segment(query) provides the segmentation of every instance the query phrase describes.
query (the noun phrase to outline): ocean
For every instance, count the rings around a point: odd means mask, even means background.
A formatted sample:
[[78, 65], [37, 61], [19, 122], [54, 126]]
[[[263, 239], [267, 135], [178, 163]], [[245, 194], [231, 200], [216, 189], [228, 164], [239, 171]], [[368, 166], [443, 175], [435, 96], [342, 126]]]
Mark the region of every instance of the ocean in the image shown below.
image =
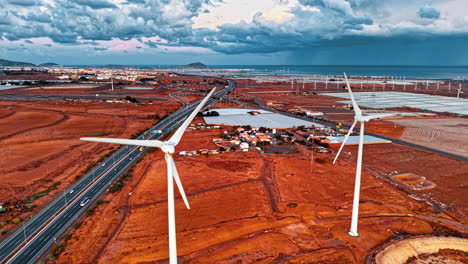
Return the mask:
[[209, 65], [213, 68], [224, 69], [235, 69], [242, 70], [243, 73], [264, 74], [282, 74], [305, 75], [342, 75], [344, 71], [351, 76], [384, 76], [404, 78], [443, 79], [468, 80], [468, 66], [351, 66], [330, 65], [318, 66], [296, 65]]

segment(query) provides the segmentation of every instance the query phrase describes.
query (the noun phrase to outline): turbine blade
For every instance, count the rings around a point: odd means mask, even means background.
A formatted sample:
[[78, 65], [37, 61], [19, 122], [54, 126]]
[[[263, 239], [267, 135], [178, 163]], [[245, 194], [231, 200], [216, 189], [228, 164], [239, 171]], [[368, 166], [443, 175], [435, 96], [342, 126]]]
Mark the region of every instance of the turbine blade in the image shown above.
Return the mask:
[[355, 120], [350, 128], [343, 141], [337, 154], [334, 159], [333, 163], [334, 165], [339, 156], [344, 146], [345, 145], [348, 138], [352, 132], [357, 122], [357, 120]]
[[111, 143], [127, 145], [143, 146], [150, 147], [154, 147], [161, 148], [163, 144], [164, 143], [158, 140], [137, 140], [129, 139], [109, 138], [88, 137], [82, 137], [84, 138], [80, 138], [80, 140], [98, 142]]
[[351, 102], [352, 100], [353, 109], [356, 115], [361, 116], [362, 116], [362, 112], [355, 100], [353, 95], [347, 76], [345, 72], [344, 75], [345, 79], [349, 94], [350, 94]]
[[209, 99], [216, 89], [217, 88], [213, 88], [210, 92], [200, 103], [196, 108], [184, 122], [177, 130], [174, 134], [170, 139], [169, 141], [170, 141], [175, 145], [177, 145], [182, 137], [182, 136], [186, 129], [195, 117], [198, 112], [200, 111], [207, 101]]
[[190, 206], [187, 199], [184, 189], [179, 176], [175, 163], [171, 155], [167, 156], [169, 157], [167, 162], [170, 162], [172, 165], [172, 174], [176, 183], [180, 193], [187, 208], [188, 209], [190, 209]]

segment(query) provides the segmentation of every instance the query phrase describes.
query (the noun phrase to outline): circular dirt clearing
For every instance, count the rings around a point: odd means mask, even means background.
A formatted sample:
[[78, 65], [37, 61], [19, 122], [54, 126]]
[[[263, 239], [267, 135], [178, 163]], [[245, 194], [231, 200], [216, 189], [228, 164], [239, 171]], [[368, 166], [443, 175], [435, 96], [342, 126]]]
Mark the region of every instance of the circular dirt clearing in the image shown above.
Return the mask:
[[429, 263], [428, 260], [435, 257], [441, 261], [436, 263], [465, 263], [460, 261], [460, 254], [455, 254], [458, 252], [466, 256], [468, 249], [468, 239], [453, 237], [416, 237], [418, 238], [413, 238], [401, 240], [388, 246], [375, 256], [375, 264], [393, 264], [416, 263]]

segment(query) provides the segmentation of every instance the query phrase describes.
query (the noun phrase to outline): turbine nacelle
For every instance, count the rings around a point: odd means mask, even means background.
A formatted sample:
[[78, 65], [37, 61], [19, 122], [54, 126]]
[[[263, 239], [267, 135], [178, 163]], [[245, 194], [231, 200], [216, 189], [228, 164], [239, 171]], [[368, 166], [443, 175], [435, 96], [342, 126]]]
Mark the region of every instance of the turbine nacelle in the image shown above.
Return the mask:
[[164, 141], [162, 146], [161, 147], [161, 151], [167, 154], [173, 154], [175, 151], [175, 144], [173, 142], [169, 141]]

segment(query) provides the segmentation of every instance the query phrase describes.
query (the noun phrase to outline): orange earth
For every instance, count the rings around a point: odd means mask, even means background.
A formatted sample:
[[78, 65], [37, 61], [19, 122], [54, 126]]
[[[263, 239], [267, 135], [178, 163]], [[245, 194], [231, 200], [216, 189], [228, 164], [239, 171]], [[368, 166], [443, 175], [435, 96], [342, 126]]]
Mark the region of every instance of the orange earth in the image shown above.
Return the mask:
[[[210, 156], [181, 157], [175, 154], [175, 161], [192, 209], [187, 210], [179, 196], [175, 203], [178, 235], [178, 253], [183, 263], [361, 263], [372, 258], [374, 251], [391, 240], [419, 235], [438, 235], [467, 236], [466, 226], [468, 207], [464, 184], [468, 171], [466, 162], [395, 144], [365, 145], [360, 207], [359, 238], [348, 237], [353, 193], [356, 146], [346, 146], [337, 165], [331, 165], [334, 154], [316, 154], [299, 145], [297, 154], [270, 154], [233, 152]], [[65, 250], [59, 257], [56, 263], [166, 263], [168, 258], [167, 224], [166, 170], [162, 153], [156, 151], [146, 155], [134, 169], [132, 178], [119, 193], [105, 193], [101, 200], [110, 202], [99, 205], [92, 216], [86, 217], [66, 241]], [[65, 112], [69, 119], [65, 119], [59, 107], [50, 102], [36, 113], [37, 102], [21, 102], [22, 109], [10, 102], [0, 102], [0, 121], [13, 117], [19, 112], [27, 111], [18, 122], [25, 127], [12, 137], [1, 141], [17, 143], [18, 150], [26, 152], [26, 144], [44, 144], [52, 149], [47, 135], [34, 139], [36, 130], [58, 136], [57, 143], [84, 136], [81, 124], [55, 131], [47, 126], [63, 125], [70, 120], [77, 120], [75, 124], [85, 123], [84, 118], [98, 119], [102, 116], [114, 118], [106, 124], [106, 131], [91, 124], [86, 133], [113, 131], [113, 136], [127, 137], [138, 128], [132, 120], [144, 127], [149, 120], [144, 119], [148, 112], [157, 111], [157, 105], [144, 105], [149, 108], [124, 109], [126, 105], [108, 105], [96, 102], [68, 104]], [[326, 113], [326, 118], [337, 121], [352, 119], [353, 113], [335, 101], [340, 99], [319, 95], [303, 96], [291, 95], [247, 94], [246, 91], [264, 90], [261, 86], [249, 89], [250, 81], [241, 82], [234, 96], [243, 97], [247, 100], [258, 97], [265, 103], [283, 104], [275, 108], [284, 110], [297, 105]], [[68, 159], [69, 177], [54, 176], [53, 181], [60, 180], [64, 183], [107, 150], [109, 145], [94, 143], [83, 143], [58, 159]], [[222, 129], [187, 132], [176, 151], [218, 148], [210, 140], [223, 134]], [[395, 172], [418, 174], [437, 184], [433, 189], [420, 191], [401, 188], [387, 176]], [[171, 101], [157, 101], [169, 109], [176, 109], [181, 104]], [[34, 182], [26, 172], [20, 186], [26, 193], [25, 182]], [[28, 126], [31, 114], [37, 115], [37, 126]], [[153, 96], [156, 91], [137, 91], [138, 96]], [[161, 97], [167, 96], [171, 90], [165, 87], [160, 87]], [[388, 133], [397, 136], [402, 132], [388, 128]], [[288, 85], [280, 82], [275, 89], [285, 89]], [[23, 142], [14, 138], [29, 135]], [[54, 152], [70, 151], [68, 146]], [[39, 114], [43, 111], [51, 111], [55, 114]], [[271, 84], [261, 84], [268, 89], [272, 89]], [[53, 168], [42, 165], [35, 169]], [[128, 120], [129, 112], [136, 116]], [[13, 183], [14, 177], [6, 177]]]
[[[468, 171], [468, 165], [463, 162], [393, 144], [365, 145], [359, 226], [360, 237], [354, 238], [347, 235], [350, 219], [354, 176], [356, 147], [346, 147], [343, 157], [336, 166], [330, 165], [334, 154], [317, 154], [298, 146], [299, 153], [290, 154], [267, 154], [234, 152], [210, 156], [180, 157], [175, 155], [176, 164], [192, 208], [188, 211], [179, 197], [176, 201], [176, 213], [178, 236], [178, 252], [181, 263], [362, 263], [375, 249], [389, 240], [405, 236], [430, 234], [441, 235], [447, 234], [466, 236], [466, 199], [463, 195], [463, 179]], [[132, 179], [118, 194], [106, 194], [102, 199], [111, 202], [98, 206], [93, 216], [87, 217], [66, 243], [66, 248], [56, 263], [166, 263], [168, 255], [167, 230], [167, 209], [165, 164], [161, 153], [157, 151], [147, 155], [135, 168]], [[437, 184], [436, 188], [429, 190], [430, 194], [396, 188], [384, 177], [389, 170], [396, 171], [408, 171], [423, 175]], [[210, 139], [219, 135], [224, 130], [205, 130], [186, 133], [176, 151], [215, 148]]]
[[[128, 138], [136, 131], [150, 127], [154, 121], [146, 116], [156, 113], [162, 116], [179, 108], [182, 104], [176, 101], [168, 100], [155, 103], [151, 105], [117, 104], [111, 104], [100, 102], [77, 103], [61, 101], [57, 102], [45, 101], [0, 101], [0, 138], [2, 153], [0, 161], [0, 203], [22, 201], [35, 194], [55, 185], [58, 187], [54, 190], [50, 190], [49, 194], [33, 202], [36, 210], [60, 193], [77, 179], [88, 165], [95, 162], [116, 147], [112, 146], [103, 148], [95, 143], [91, 143], [80, 141], [79, 137], [100, 133], [110, 133], [114, 137]], [[7, 215], [0, 215], [0, 229], [12, 229], [13, 225], [4, 225], [13, 216]], [[26, 219], [31, 212], [23, 212], [19, 217]]]

